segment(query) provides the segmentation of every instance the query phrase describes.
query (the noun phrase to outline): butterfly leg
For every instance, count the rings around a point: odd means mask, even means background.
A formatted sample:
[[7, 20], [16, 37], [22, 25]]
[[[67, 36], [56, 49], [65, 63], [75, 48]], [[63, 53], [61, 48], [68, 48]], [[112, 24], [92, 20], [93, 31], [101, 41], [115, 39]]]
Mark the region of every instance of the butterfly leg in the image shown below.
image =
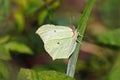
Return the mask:
[[[80, 40], [77, 39], [76, 41], [81, 45], [82, 44]], [[83, 35], [81, 35], [78, 31], [78, 37], [83, 37]]]
[[75, 41], [81, 45], [82, 44], [81, 41], [79, 41], [78, 39]]
[[83, 37], [83, 35], [81, 35], [78, 31], [78, 35], [79, 37]]

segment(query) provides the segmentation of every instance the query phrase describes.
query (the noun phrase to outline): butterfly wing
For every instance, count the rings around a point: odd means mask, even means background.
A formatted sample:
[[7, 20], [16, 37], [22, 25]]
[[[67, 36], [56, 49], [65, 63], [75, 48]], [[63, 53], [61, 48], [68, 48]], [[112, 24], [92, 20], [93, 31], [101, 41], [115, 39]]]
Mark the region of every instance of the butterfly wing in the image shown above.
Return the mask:
[[57, 39], [70, 38], [73, 34], [73, 32], [71, 28], [63, 26], [58, 26], [47, 24], [48, 25], [44, 25], [39, 28], [36, 32], [39, 36], [40, 34], [40, 36], [42, 39], [45, 44], [46, 42], [52, 40]]
[[76, 46], [77, 32], [72, 30], [71, 28], [63, 26], [58, 26], [47, 24], [48, 25], [44, 25], [39, 28], [36, 32], [41, 38], [43, 40], [45, 49], [48, 53], [53, 59], [54, 61], [54, 59], [67, 58], [72, 54]]
[[45, 49], [53, 59], [53, 60], [58, 59], [65, 58], [69, 58], [69, 57], [73, 52], [75, 50], [76, 44], [76, 39], [70, 38], [66, 38], [62, 39], [58, 39], [47, 41], [44, 45]]

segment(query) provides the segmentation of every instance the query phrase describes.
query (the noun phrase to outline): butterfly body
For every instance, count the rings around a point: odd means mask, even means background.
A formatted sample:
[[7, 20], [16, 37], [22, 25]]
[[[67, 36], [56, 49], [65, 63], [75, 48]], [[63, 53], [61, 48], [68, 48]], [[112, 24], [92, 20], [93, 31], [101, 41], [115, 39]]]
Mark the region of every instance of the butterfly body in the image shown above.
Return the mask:
[[77, 37], [78, 35], [77, 31], [72, 29], [72, 28], [64, 26], [57, 26], [50, 24], [46, 24], [48, 25], [44, 25], [39, 28], [36, 32], [41, 38], [43, 40], [45, 49], [48, 53], [53, 59], [53, 60], [58, 59], [65, 58], [69, 58], [69, 57], [73, 52], [75, 50]]

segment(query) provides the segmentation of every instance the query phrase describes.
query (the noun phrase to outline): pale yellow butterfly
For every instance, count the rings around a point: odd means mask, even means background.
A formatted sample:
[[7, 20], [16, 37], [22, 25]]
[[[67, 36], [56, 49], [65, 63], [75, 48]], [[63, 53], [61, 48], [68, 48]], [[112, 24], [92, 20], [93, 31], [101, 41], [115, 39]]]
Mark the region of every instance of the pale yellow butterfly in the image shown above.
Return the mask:
[[56, 25], [56, 26], [51, 24], [47, 24], [45, 25], [44, 25], [39, 28], [38, 29], [36, 32], [41, 38], [43, 40], [45, 49], [52, 58], [53, 60], [57, 59], [61, 59], [70, 58], [68, 57], [72, 54], [76, 47], [76, 42], [78, 34], [76, 30], [69, 27], [64, 26], [60, 26]]

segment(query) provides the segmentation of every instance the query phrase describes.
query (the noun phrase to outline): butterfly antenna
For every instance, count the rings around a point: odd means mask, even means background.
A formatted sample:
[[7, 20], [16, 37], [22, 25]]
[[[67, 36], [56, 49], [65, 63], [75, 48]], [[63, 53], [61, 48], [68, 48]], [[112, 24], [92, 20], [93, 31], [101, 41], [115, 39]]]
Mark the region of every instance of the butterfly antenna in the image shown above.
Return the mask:
[[75, 19], [75, 17], [74, 16], [70, 16], [70, 24], [74, 24], [73, 23]]

